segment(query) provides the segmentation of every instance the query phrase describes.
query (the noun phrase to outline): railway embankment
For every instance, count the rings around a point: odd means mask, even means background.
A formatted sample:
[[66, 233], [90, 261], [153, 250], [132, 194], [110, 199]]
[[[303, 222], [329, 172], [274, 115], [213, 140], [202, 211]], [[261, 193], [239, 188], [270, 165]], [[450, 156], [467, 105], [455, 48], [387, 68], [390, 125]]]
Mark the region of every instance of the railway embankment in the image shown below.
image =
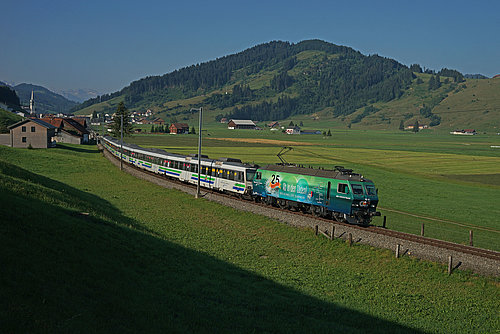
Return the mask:
[[[315, 229], [316, 225], [321, 232], [318, 237], [330, 236], [333, 227], [333, 238], [340, 238], [346, 240], [352, 239], [352, 245], [361, 244], [393, 250], [401, 256], [410, 256], [449, 265], [451, 256], [451, 270], [469, 270], [483, 275], [500, 277], [500, 252], [487, 251], [488, 256], [482, 255], [481, 249], [468, 247], [438, 240], [414, 236], [399, 232], [385, 233], [380, 229], [374, 229], [338, 223], [333, 221], [281, 210], [256, 203], [213, 192], [203, 188], [202, 197], [208, 200], [243, 211], [259, 214], [295, 227]], [[175, 189], [194, 195], [196, 194], [196, 187], [177, 182], [140, 170], [127, 164], [123, 164], [124, 171], [137, 177], [166, 188]], [[103, 150], [104, 156], [116, 165], [120, 165], [120, 161], [107, 151]]]

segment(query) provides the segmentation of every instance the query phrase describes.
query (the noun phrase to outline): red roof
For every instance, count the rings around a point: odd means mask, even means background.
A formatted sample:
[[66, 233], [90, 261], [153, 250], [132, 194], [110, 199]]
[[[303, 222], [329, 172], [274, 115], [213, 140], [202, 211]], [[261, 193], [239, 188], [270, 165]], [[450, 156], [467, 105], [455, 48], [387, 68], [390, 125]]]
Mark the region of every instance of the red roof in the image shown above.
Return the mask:
[[63, 122], [62, 118], [44, 117], [46, 118], [42, 118], [43, 121], [53, 125], [54, 126], [61, 129]]
[[76, 131], [79, 135], [88, 134], [88, 132], [84, 126], [77, 120], [70, 118], [69, 118], [47, 117], [46, 118], [42, 118], [43, 121], [52, 125], [60, 129], [68, 130], [72, 130]]

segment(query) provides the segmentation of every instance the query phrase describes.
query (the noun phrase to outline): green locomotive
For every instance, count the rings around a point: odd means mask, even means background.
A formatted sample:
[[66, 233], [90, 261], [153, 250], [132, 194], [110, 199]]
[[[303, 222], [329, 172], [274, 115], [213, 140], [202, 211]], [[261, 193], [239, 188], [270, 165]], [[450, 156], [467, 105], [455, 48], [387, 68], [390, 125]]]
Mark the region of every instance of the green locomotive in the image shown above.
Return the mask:
[[327, 217], [340, 221], [365, 225], [369, 224], [373, 216], [381, 216], [376, 210], [378, 202], [378, 195], [374, 183], [349, 169], [338, 166], [333, 170], [306, 168], [285, 164], [263, 166], [257, 170], [253, 182], [253, 195], [265, 203], [283, 208], [308, 212], [318, 216]]

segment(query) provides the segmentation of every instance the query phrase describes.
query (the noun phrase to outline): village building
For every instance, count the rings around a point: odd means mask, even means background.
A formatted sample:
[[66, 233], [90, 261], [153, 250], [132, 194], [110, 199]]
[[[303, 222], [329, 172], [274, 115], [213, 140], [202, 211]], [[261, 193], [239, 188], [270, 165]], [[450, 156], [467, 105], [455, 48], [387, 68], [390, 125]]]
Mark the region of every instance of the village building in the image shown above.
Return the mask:
[[227, 118], [224, 117], [220, 119], [220, 123], [221, 123], [225, 124], [229, 122], [228, 121]]
[[30, 147], [35, 148], [47, 148], [54, 147], [56, 143], [53, 143], [52, 139], [56, 134], [56, 127], [51, 124], [38, 119], [26, 119], [7, 127], [10, 131], [10, 146], [18, 148], [26, 148]]
[[301, 130], [299, 126], [296, 125], [292, 127], [289, 127], [284, 131], [288, 134], [292, 135], [301, 134]]
[[460, 130], [456, 130], [449, 133], [451, 134], [456, 135], [476, 135], [477, 133], [475, 129], [464, 129]]
[[320, 135], [322, 134], [322, 131], [318, 130], [301, 130], [300, 133], [303, 134]]
[[165, 121], [163, 119], [159, 118], [155, 118], [152, 122], [152, 124], [160, 125], [164, 125], [165, 123]]
[[280, 123], [278, 121], [274, 121], [274, 122], [269, 123], [267, 126], [272, 129], [275, 128], [280, 128]]
[[228, 123], [228, 129], [256, 129], [256, 125], [253, 121], [249, 120], [237, 120], [231, 119]]
[[85, 118], [66, 118], [52, 117], [48, 117], [41, 120], [44, 121], [55, 126], [58, 130], [55, 138], [53, 139], [57, 142], [73, 144], [84, 144], [89, 142], [89, 132], [86, 128], [87, 124]]
[[[414, 125], [409, 125], [405, 127], [404, 130], [412, 130], [414, 129]], [[429, 126], [427, 125], [419, 125], [419, 130], [421, 130], [429, 128]]]
[[172, 123], [169, 128], [170, 134], [184, 134], [189, 133], [189, 125], [185, 123]]

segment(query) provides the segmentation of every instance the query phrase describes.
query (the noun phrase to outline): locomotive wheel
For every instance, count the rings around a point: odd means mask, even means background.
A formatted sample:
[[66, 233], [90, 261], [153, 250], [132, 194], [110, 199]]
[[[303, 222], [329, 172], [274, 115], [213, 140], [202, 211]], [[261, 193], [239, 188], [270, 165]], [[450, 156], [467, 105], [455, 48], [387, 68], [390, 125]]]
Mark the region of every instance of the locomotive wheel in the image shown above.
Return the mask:
[[317, 206], [312, 206], [311, 209], [313, 215], [317, 217], [320, 217], [322, 212], [321, 208]]
[[283, 209], [287, 209], [288, 208], [288, 204], [286, 200], [280, 199], [279, 198], [278, 203], [279, 208]]

